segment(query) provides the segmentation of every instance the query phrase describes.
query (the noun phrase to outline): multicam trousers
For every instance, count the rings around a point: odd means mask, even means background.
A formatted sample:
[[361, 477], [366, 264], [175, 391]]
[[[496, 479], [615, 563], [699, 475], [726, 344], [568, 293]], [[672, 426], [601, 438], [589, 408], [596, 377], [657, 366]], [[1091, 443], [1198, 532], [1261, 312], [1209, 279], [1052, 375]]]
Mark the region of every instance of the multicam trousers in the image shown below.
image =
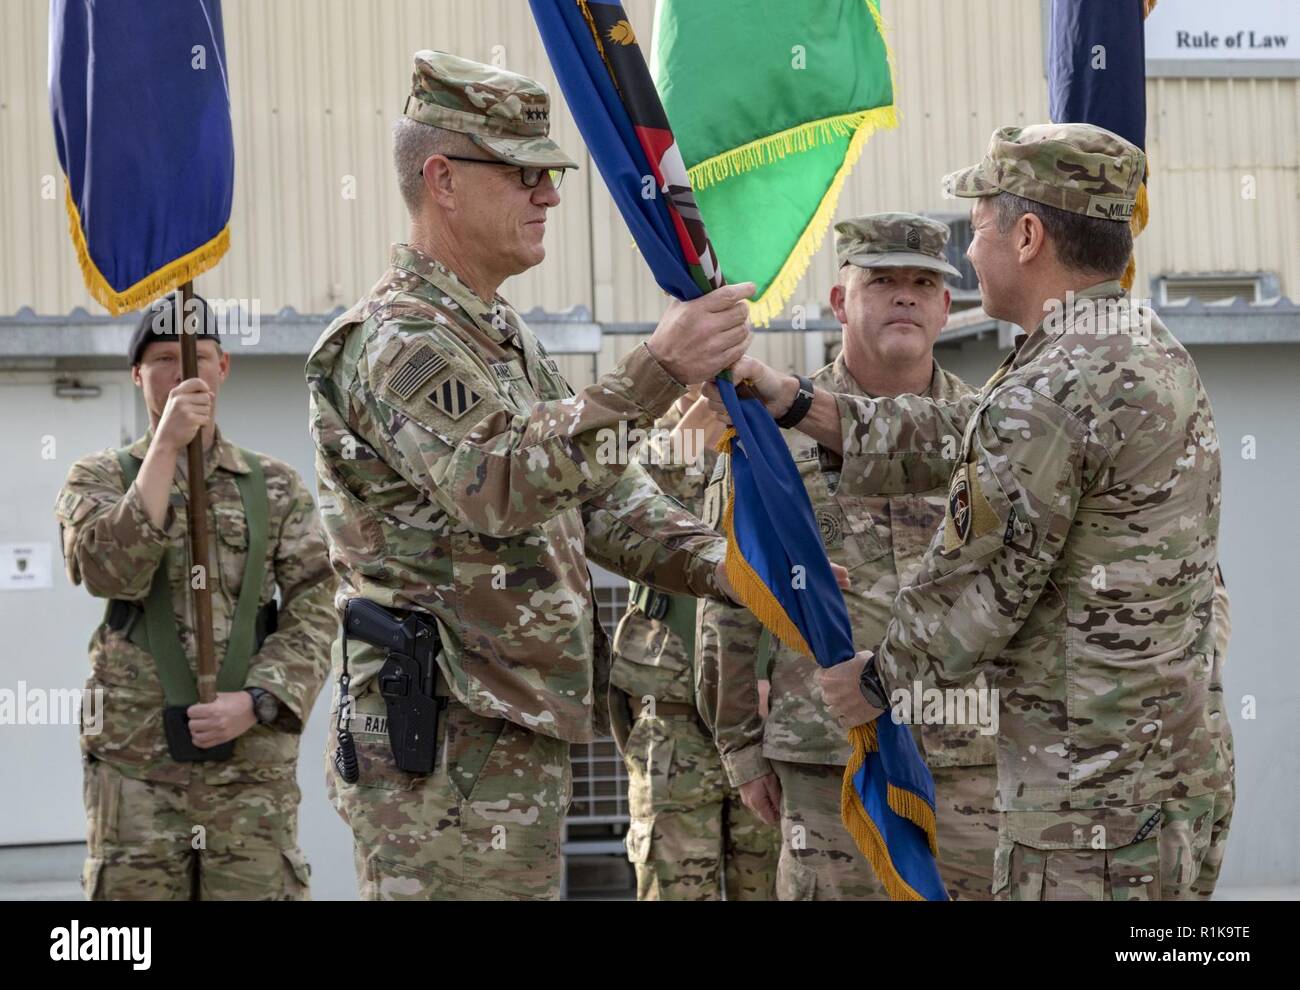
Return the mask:
[[355, 785], [339, 779], [332, 762], [337, 740], [331, 731], [326, 754], [328, 795], [352, 833], [360, 896], [366, 900], [558, 900], [562, 875], [561, 831], [571, 796], [569, 743], [528, 731], [509, 721], [478, 716], [452, 698], [441, 714], [435, 771], [426, 775], [409, 774], [395, 768], [388, 739], [382, 698], [373, 691], [358, 696], [352, 725], [361, 776]]
[[[888, 896], [844, 826], [841, 815], [842, 766], [771, 761], [782, 789], [781, 810], [782, 843], [778, 868], [777, 893], [780, 900], [888, 900]], [[997, 834], [997, 813], [992, 810], [996, 781], [995, 765], [935, 768], [937, 838], [940, 850], [940, 873], [952, 899], [989, 899]]]
[[997, 783], [997, 764], [932, 768], [936, 799], [936, 830], [940, 853], [939, 862], [941, 876], [950, 899], [992, 901], [994, 854], [998, 840], [999, 815], [994, 806]]
[[181, 786], [136, 779], [95, 758], [84, 763], [84, 796], [88, 825], [88, 854], [81, 881], [88, 900], [309, 900], [309, 867], [297, 845], [297, 811], [301, 793], [293, 779], [267, 783], [207, 784], [198, 771], [189, 785]]
[[1134, 808], [1083, 810], [1059, 812], [1015, 812], [1002, 814], [995, 869], [994, 893], [997, 900], [1208, 900], [1213, 894], [1223, 859], [1233, 808], [1233, 790], [1227, 787], [1221, 791]]
[[774, 899], [779, 837], [775, 828], [765, 824], [744, 807], [736, 790], [730, 786], [713, 742], [692, 715], [642, 715], [634, 722], [623, 753], [629, 774], [630, 826], [626, 841], [629, 858], [636, 870], [638, 900], [720, 900], [762, 900]]

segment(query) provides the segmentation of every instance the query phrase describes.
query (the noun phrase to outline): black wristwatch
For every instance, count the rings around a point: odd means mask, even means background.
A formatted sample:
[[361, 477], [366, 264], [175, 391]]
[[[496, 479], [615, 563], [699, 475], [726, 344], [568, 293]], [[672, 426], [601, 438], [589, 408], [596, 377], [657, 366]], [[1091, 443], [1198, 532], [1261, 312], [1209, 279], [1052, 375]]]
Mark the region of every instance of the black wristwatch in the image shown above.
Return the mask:
[[874, 653], [867, 661], [860, 676], [860, 688], [864, 697], [873, 707], [882, 711], [888, 710], [890, 706], [876, 667], [876, 657]]
[[797, 375], [798, 389], [795, 398], [789, 409], [779, 418], [775, 420], [778, 426], [784, 429], [789, 429], [794, 427], [805, 418], [813, 403], [815, 391], [812, 381], [806, 377]]
[[276, 697], [265, 689], [254, 687], [243, 689], [250, 695], [253, 705], [253, 712], [258, 723], [264, 725], [274, 722], [278, 715], [280, 706]]

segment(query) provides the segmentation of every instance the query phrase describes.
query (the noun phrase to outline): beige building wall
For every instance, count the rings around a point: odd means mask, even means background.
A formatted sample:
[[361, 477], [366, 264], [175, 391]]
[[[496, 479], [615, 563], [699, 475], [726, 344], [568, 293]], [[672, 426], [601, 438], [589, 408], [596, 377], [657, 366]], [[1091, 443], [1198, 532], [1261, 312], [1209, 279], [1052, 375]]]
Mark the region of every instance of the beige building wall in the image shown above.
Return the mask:
[[[389, 129], [404, 100], [412, 50], [430, 46], [505, 65], [541, 79], [557, 97], [556, 137], [577, 154], [582, 143], [553, 78], [524, 0], [224, 0], [237, 153], [237, 174], [230, 254], [198, 287], [210, 296], [257, 298], [264, 314], [291, 306], [301, 313], [324, 313], [351, 303], [380, 273], [389, 243], [405, 236], [405, 218], [389, 165]], [[1148, 84], [1152, 224], [1139, 243], [1138, 290], [1145, 292], [1152, 274], [1258, 268], [1278, 273], [1283, 293], [1300, 296], [1300, 99], [1296, 79], [1152, 79]], [[1047, 118], [1039, 0], [882, 0], [896, 58], [900, 128], [874, 136], [841, 198], [841, 214], [893, 209], [959, 213], [966, 204], [943, 198], [938, 181], [945, 172], [977, 159], [995, 126]], [[82, 285], [68, 237], [46, 94], [47, 6], [42, 0], [12, 0], [0, 41], [0, 229], [0, 315], [28, 306], [43, 314], [63, 314], [80, 305], [98, 312]], [[588, 306], [598, 321], [653, 321], [664, 303], [586, 155], [583, 169], [565, 182], [563, 205], [553, 214], [545, 265], [507, 285], [507, 296], [523, 309]], [[825, 244], [791, 302], [823, 305], [835, 270], [830, 243]], [[627, 0], [628, 12], [648, 45], [654, 0]], [[1253, 181], [1254, 200], [1242, 195]]]

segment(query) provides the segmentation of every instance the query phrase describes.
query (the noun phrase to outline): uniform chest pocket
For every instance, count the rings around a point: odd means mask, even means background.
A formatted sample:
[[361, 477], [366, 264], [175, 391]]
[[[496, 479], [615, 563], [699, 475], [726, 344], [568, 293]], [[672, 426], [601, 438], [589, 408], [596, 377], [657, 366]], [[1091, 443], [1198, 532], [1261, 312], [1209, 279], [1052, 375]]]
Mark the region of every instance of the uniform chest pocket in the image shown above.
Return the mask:
[[890, 548], [887, 528], [877, 516], [882, 506], [882, 499], [837, 494], [829, 499], [814, 501], [814, 511], [827, 553], [840, 552], [845, 566], [851, 571], [864, 564], [878, 559], [888, 552]]
[[217, 539], [212, 543], [222, 584], [229, 593], [237, 595], [242, 585], [249, 538], [247, 521], [241, 507], [220, 505], [214, 509], [216, 534]]

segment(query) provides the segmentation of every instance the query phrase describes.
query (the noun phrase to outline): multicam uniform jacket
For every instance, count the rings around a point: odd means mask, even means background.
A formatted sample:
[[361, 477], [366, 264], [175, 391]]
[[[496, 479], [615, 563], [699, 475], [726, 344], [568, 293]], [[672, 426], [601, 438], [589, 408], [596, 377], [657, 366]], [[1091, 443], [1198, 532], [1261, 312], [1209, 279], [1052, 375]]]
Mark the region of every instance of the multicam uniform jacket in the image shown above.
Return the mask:
[[[447, 268], [410, 246], [396, 245], [389, 269], [366, 297], [334, 323], [316, 344], [306, 365], [324, 521], [341, 584], [337, 604], [353, 596], [434, 615], [442, 638], [439, 667], [455, 697], [478, 715], [510, 720], [532, 731], [571, 741], [588, 741], [604, 723], [609, 650], [595, 618], [589, 560], [664, 591], [701, 596], [720, 595], [714, 572], [725, 548], [720, 539], [656, 487], [639, 465], [599, 455], [621, 422], [646, 428], [684, 392], [643, 344], [596, 383], [575, 395], [527, 325], [504, 299], [484, 303]], [[376, 651], [355, 644], [348, 652], [354, 691], [360, 692], [383, 661]]]
[[[259, 453], [268, 491], [268, 548], [260, 604], [272, 601], [278, 586], [280, 597], [278, 627], [251, 659], [244, 686], [264, 688], [281, 702], [281, 714], [271, 726], [255, 725], [236, 740], [233, 759], [214, 763], [177, 763], [169, 757], [162, 727], [163, 693], [153, 658], [105, 622], [95, 630], [90, 645], [91, 676], [87, 689], [102, 689], [104, 701], [102, 732], [82, 735], [83, 751], [136, 778], [186, 785], [197, 772], [209, 783], [294, 779], [300, 732], [327, 673], [329, 645], [337, 624], [330, 605], [334, 582], [311, 495], [289, 465]], [[192, 665], [197, 654], [193, 626], [184, 457], [180, 459], [165, 523], [160, 529], [150, 522], [134, 484], [127, 489], [115, 451], [107, 450], [78, 460], [55, 503], [68, 579], [100, 598], [143, 602], [166, 550], [178, 634]], [[242, 452], [218, 433], [205, 461], [208, 492], [213, 626], [217, 663], [224, 655], [243, 578], [249, 531], [235, 476], [249, 472]], [[131, 456], [143, 461], [153, 432], [129, 447]]]
[[[699, 704], [710, 721], [731, 780], [736, 786], [769, 772], [768, 760], [840, 766], [847, 764], [851, 749], [827, 708], [814, 679], [816, 663], [775, 642], [771, 679], [770, 714], [765, 721], [759, 718], [754, 658], [762, 632], [761, 624], [745, 610], [708, 602], [701, 610]], [[841, 481], [841, 458], [799, 432], [783, 433], [809, 493], [829, 559], [848, 568], [852, 585], [844, 594], [859, 649], [873, 648], [883, 637], [898, 590], [916, 574], [932, 534], [943, 520], [946, 489], [936, 473], [925, 486], [863, 495], [852, 492]], [[993, 736], [980, 733], [972, 717], [968, 725], [922, 725], [917, 736], [931, 766], [969, 766], [994, 762]], [[849, 372], [842, 356], [812, 377], [820, 388], [848, 396], [867, 397]], [[968, 402], [974, 390], [936, 365], [927, 398], [944, 403]], [[710, 508], [720, 505], [726, 478], [720, 476], [711, 484]], [[950, 443], [947, 464], [951, 470], [957, 438]]]
[[[983, 672], [1001, 697], [998, 804], [1027, 835], [1070, 811], [1076, 833], [1092, 822], [1108, 829], [1108, 848], [1133, 842], [1164, 801], [1217, 790], [1225, 773], [1209, 698], [1216, 649], [1212, 614], [1220, 502], [1220, 450], [1208, 399], [1190, 356], [1148, 308], [1130, 307], [1118, 282], [1104, 282], [1077, 294], [1072, 307], [1025, 338], [984, 388], [974, 410], [902, 397], [896, 400], [838, 396], [845, 447], [841, 486], [849, 491], [932, 486], [935, 470], [950, 474], [946, 515], [915, 576], [899, 595], [877, 664], [887, 690], [920, 677], [928, 684], [960, 688]], [[954, 428], [963, 437], [955, 472], [937, 453]]]
[[[611, 683], [631, 697], [634, 711], [639, 710], [640, 699], [649, 696], [661, 701], [694, 705], [694, 657], [689, 655], [681, 637], [666, 623], [653, 620], [638, 612], [629, 610], [620, 621], [615, 638]], [[656, 422], [646, 442], [645, 469], [662, 490], [676, 499], [692, 514], [699, 516], [703, 514], [705, 488], [718, 456], [714, 449], [702, 449], [693, 436], [674, 443], [670, 435], [683, 416], [674, 408]], [[683, 453], [694, 453], [699, 450], [699, 461], [686, 465], [676, 463]]]

